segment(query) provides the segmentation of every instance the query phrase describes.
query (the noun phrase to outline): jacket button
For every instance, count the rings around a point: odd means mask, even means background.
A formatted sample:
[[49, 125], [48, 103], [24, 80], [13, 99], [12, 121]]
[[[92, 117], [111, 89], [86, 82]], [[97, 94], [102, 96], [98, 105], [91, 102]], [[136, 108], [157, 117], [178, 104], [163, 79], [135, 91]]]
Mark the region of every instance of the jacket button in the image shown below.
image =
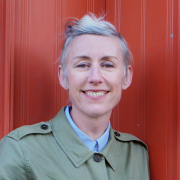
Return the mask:
[[41, 127], [41, 129], [45, 130], [48, 129], [48, 125], [44, 124], [42, 124]]
[[101, 160], [102, 159], [100, 154], [94, 154], [94, 157], [93, 158], [95, 162], [100, 162]]
[[118, 137], [120, 137], [120, 133], [118, 132], [114, 132], [114, 134]]

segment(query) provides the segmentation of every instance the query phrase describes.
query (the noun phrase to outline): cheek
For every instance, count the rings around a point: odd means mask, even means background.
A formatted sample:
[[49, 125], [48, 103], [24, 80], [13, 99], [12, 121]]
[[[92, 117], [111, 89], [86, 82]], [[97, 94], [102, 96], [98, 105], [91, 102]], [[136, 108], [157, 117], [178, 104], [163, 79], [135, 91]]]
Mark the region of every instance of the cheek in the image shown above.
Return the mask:
[[69, 81], [68, 80], [69, 90], [69, 96], [75, 97], [79, 92], [82, 88], [83, 85], [82, 80], [82, 76], [81, 78], [76, 76], [77, 75], [73, 75], [70, 77], [71, 76], [68, 77]]
[[117, 105], [120, 101], [122, 94], [122, 87], [120, 83], [116, 86], [116, 88], [114, 98], [114, 103]]
[[79, 88], [86, 82], [87, 78], [87, 74], [82, 72], [74, 72], [73, 74], [73, 70], [69, 75], [68, 77], [69, 81], [69, 86], [74, 87], [75, 85], [76, 89], [79, 85]]
[[108, 77], [108, 81], [111, 86], [117, 89], [121, 89], [124, 81], [123, 78], [123, 73], [120, 73], [118, 72], [114, 74], [110, 74]]

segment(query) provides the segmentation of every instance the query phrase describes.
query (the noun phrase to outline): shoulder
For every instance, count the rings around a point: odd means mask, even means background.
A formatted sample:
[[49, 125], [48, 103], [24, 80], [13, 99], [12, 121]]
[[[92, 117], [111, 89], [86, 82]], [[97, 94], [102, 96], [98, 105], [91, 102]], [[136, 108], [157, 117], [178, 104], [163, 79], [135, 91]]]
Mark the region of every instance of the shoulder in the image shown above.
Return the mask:
[[23, 126], [16, 129], [9, 133], [6, 137], [12, 138], [16, 140], [19, 140], [27, 136], [37, 134], [47, 134], [52, 132], [52, 125], [53, 123], [51, 122], [59, 122], [59, 119], [67, 118], [66, 117], [64, 113], [64, 111], [65, 107], [63, 107], [59, 113], [52, 119], [46, 122], [41, 122], [36, 124]]
[[119, 155], [121, 158], [121, 162], [123, 162], [124, 170], [125, 173], [128, 179], [132, 179], [133, 177], [136, 179], [150, 179], [149, 176], [149, 161], [148, 148], [146, 144], [141, 140], [135, 136], [130, 134], [119, 132], [113, 130], [112, 133], [114, 133], [114, 137], [117, 147]]
[[[48, 122], [43, 122], [36, 124], [27, 126], [23, 126], [13, 131], [3, 138], [0, 142], [0, 179], [31, 179], [33, 175], [31, 168], [29, 165], [29, 153], [28, 155], [29, 150], [28, 147], [33, 147], [34, 150], [40, 142], [44, 144], [44, 139], [42, 140], [42, 136], [35, 136], [38, 134], [43, 134], [43, 135], [47, 134], [51, 132], [51, 124]], [[40, 139], [41, 141], [37, 141]]]
[[52, 131], [51, 124], [50, 122], [42, 122], [32, 125], [23, 126], [19, 128], [16, 129], [8, 134], [7, 137], [11, 138], [15, 140], [20, 140], [20, 139], [25, 137], [29, 135], [36, 134], [47, 134], [51, 132]]
[[141, 140], [135, 136], [127, 133], [124, 133], [113, 130], [114, 132], [115, 140], [116, 138], [117, 142], [122, 142], [130, 144], [133, 146], [136, 146], [143, 147], [149, 152], [148, 146]]

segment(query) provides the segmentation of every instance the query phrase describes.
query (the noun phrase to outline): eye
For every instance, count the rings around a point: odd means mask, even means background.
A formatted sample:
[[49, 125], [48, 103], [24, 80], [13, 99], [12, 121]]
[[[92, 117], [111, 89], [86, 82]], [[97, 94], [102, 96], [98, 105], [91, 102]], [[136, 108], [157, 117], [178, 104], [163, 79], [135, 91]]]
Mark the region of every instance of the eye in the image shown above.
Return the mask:
[[114, 64], [112, 63], [104, 63], [103, 62], [102, 67], [109, 68], [113, 68], [114, 66]]
[[90, 67], [90, 65], [86, 63], [79, 63], [81, 64], [77, 64], [76, 67], [79, 68], [83, 68]]

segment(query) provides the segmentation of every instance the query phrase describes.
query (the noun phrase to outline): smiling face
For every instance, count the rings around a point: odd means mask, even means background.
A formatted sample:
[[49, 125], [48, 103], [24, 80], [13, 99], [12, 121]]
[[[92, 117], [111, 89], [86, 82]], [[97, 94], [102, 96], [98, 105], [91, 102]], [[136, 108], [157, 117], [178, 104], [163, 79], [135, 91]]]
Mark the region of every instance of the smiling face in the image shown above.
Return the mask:
[[62, 86], [69, 91], [69, 96], [72, 103], [72, 111], [77, 115], [79, 114], [91, 117], [96, 117], [104, 115], [110, 115], [112, 110], [119, 102], [121, 97], [122, 89], [126, 89], [130, 85], [132, 77], [132, 67], [128, 65], [126, 78], [124, 77], [123, 64], [123, 60], [120, 48], [119, 40], [115, 37], [102, 36], [96, 35], [82, 35], [77, 37], [73, 40], [70, 45], [69, 53], [66, 60], [67, 76], [68, 81], [67, 82], [62, 70], [60, 70], [59, 75], [60, 82]]

